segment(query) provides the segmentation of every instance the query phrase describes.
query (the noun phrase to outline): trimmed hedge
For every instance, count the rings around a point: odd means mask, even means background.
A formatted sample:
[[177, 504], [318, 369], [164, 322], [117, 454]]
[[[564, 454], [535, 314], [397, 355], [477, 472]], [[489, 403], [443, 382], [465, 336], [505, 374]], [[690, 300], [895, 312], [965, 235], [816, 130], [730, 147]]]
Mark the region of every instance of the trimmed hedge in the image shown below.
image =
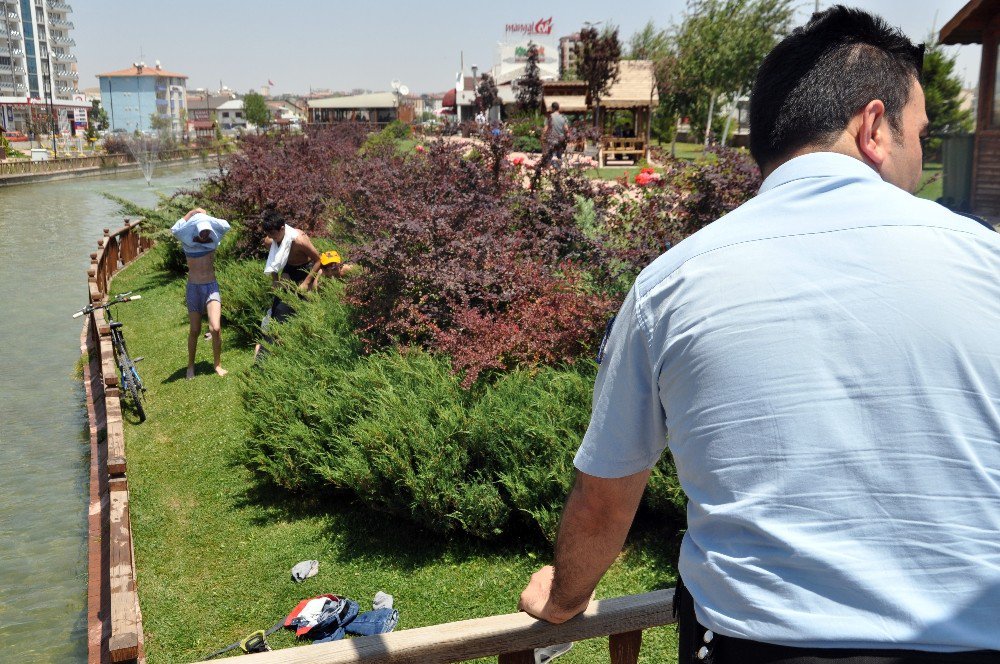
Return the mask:
[[[446, 358], [411, 348], [360, 355], [361, 343], [352, 331], [348, 311], [340, 299], [342, 284], [329, 282], [318, 295], [302, 301], [294, 318], [274, 330], [277, 340], [267, 357], [243, 383], [248, 435], [243, 462], [276, 484], [297, 491], [333, 490], [347, 493], [374, 510], [401, 515], [436, 533], [462, 532], [481, 539], [507, 538], [521, 534], [554, 538], [561, 510], [573, 478], [572, 459], [589, 420], [592, 385], [596, 372], [592, 362], [569, 368], [541, 368], [536, 371], [516, 370], [472, 391], [463, 389]], [[660, 482], [651, 488], [648, 502], [661, 518], [678, 516], [668, 482]]]

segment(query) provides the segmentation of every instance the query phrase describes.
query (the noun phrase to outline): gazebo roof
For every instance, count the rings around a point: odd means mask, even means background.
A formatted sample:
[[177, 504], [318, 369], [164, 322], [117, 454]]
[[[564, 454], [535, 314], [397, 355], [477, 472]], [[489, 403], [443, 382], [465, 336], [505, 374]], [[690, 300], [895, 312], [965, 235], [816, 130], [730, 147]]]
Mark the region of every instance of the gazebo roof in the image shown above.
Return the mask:
[[940, 33], [940, 43], [945, 44], [982, 44], [985, 29], [993, 18], [1000, 14], [1000, 0], [971, 0], [943, 27]]
[[308, 101], [309, 108], [344, 109], [363, 109], [396, 108], [396, 95], [391, 92], [379, 92], [350, 96], [334, 97], [312, 100]]
[[[608, 109], [625, 109], [655, 107], [659, 103], [652, 61], [644, 60], [624, 60], [619, 63], [619, 78], [611, 87], [609, 94], [601, 99], [601, 107]], [[558, 102], [562, 112], [582, 112], [587, 110], [585, 95], [578, 92], [587, 85], [582, 81], [554, 81], [543, 83], [544, 99], [546, 107], [553, 102]]]

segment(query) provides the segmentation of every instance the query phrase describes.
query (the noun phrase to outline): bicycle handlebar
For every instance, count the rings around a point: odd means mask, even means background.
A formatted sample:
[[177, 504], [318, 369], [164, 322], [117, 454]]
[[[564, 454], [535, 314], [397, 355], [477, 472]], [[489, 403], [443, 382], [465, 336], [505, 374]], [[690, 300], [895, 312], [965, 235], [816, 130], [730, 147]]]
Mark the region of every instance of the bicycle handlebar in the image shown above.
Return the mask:
[[101, 305], [96, 305], [91, 304], [86, 306], [79, 311], [75, 313], [71, 316], [75, 319], [99, 309], [106, 309], [115, 304], [138, 300], [142, 299], [140, 294], [132, 295], [130, 291], [115, 296], [106, 303]]

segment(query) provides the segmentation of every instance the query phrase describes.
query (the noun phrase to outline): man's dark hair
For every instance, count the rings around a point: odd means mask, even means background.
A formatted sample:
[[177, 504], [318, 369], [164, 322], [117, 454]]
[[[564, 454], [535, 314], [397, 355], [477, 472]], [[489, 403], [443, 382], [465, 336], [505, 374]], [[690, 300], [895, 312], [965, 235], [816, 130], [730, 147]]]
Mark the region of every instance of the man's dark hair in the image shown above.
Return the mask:
[[559, 102], [552, 102], [551, 105], [551, 110], [554, 111], [558, 111], [560, 107], [558, 103]]
[[261, 219], [261, 228], [266, 233], [270, 233], [280, 229], [286, 224], [284, 217], [276, 210], [272, 208], [268, 208], [263, 212]]
[[838, 5], [814, 15], [804, 27], [797, 28], [768, 54], [759, 68], [750, 98], [750, 148], [753, 157], [762, 168], [808, 145], [828, 146], [845, 129], [852, 117], [874, 99], [882, 100], [890, 127], [895, 132], [900, 131], [902, 111], [908, 100], [913, 78], [919, 79], [923, 60], [923, 45], [916, 46], [902, 33], [879, 17], [864, 11]]

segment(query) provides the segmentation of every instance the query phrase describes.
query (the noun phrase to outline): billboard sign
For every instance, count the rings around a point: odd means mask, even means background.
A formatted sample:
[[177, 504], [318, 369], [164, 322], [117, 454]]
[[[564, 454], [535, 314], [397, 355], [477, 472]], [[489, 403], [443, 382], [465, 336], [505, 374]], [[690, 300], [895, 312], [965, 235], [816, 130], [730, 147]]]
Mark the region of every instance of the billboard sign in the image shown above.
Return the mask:
[[73, 110], [73, 120], [74, 128], [78, 131], [86, 131], [88, 124], [88, 111], [84, 108], [78, 108]]
[[546, 19], [541, 19], [533, 22], [517, 23], [509, 23], [505, 25], [505, 32], [508, 36], [515, 35], [524, 35], [528, 36], [535, 35], [548, 36], [552, 35], [553, 19], [551, 16]]
[[498, 83], [507, 82], [523, 74], [530, 44], [534, 44], [538, 48], [539, 54], [538, 64], [540, 77], [544, 80], [558, 79], [559, 74], [558, 49], [554, 44], [543, 43], [535, 39], [528, 39], [521, 41], [499, 45], [499, 65], [497, 69], [496, 79]]

